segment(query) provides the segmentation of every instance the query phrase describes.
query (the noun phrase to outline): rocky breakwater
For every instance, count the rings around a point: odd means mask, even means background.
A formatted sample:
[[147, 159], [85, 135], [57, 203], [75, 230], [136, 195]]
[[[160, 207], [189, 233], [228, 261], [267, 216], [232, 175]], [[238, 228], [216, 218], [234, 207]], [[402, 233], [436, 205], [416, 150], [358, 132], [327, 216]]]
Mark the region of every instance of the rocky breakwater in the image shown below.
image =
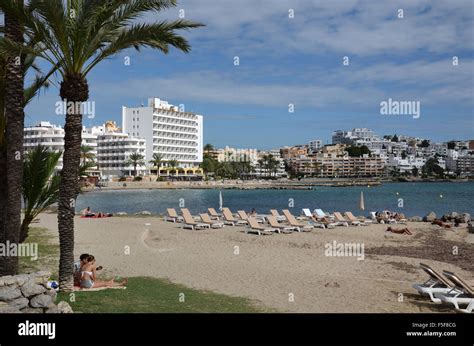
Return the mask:
[[4, 276], [0, 277], [0, 313], [73, 313], [72, 309], [68, 303], [63, 301], [56, 304], [57, 293], [55, 289], [48, 287], [48, 283], [51, 273], [44, 271], [28, 274], [21, 274], [13, 276]]

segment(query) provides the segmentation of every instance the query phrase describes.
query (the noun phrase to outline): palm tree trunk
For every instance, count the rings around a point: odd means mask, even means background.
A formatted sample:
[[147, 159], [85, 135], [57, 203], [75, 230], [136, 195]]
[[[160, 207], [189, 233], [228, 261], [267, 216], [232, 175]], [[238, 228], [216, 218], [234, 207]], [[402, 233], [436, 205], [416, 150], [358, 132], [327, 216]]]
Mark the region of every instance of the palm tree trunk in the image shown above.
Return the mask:
[[[10, 57], [7, 62], [6, 70], [5, 85], [6, 151], [6, 202], [4, 218], [4, 239], [12, 244], [18, 244], [20, 235], [21, 217], [22, 180], [23, 166], [23, 139], [24, 117], [24, 88], [23, 63], [21, 57]], [[23, 34], [21, 25], [17, 19], [5, 14], [5, 36], [21, 44], [23, 43]], [[1, 256], [0, 261], [4, 261], [0, 267], [0, 275], [13, 275], [17, 273], [18, 269], [18, 256]]]
[[[6, 196], [7, 192], [6, 187], [6, 154], [4, 148], [0, 146], [0, 244], [5, 244], [6, 240], [5, 229], [5, 223], [6, 201]], [[6, 262], [0, 257], [0, 276], [4, 275], [5, 270], [4, 266]]]
[[[73, 291], [73, 285], [74, 242], [74, 225], [75, 203], [78, 194], [79, 172], [81, 151], [82, 131], [82, 117], [79, 106], [69, 110], [66, 115], [64, 144], [63, 163], [63, 168], [61, 172], [61, 180], [59, 192], [58, 219], [59, 240], [60, 250], [59, 277], [59, 283], [61, 291]], [[65, 77], [61, 84], [60, 95], [63, 101], [69, 102], [73, 102], [77, 105], [88, 100], [88, 85], [86, 80], [82, 75], [76, 74], [65, 75]]]

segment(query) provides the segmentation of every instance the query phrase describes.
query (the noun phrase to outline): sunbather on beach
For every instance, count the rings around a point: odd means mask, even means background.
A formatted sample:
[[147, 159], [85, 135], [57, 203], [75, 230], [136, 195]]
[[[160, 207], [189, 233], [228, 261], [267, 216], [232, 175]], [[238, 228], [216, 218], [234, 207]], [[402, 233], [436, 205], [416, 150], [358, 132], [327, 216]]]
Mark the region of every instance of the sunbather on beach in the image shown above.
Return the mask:
[[98, 269], [96, 266], [94, 256], [90, 255], [85, 259], [85, 263], [81, 267], [80, 287], [88, 289], [92, 288], [107, 287], [115, 287], [126, 286], [127, 279], [120, 283], [114, 282], [114, 279], [108, 281], [96, 280], [96, 272]]
[[95, 213], [92, 212], [90, 207], [89, 206], [81, 211], [81, 215], [87, 217], [91, 217], [95, 216]]
[[452, 226], [451, 224], [443, 222], [442, 220], [434, 220], [432, 223], [432, 224], [440, 226], [446, 228], [450, 229]]
[[395, 229], [389, 226], [386, 231], [398, 234], [403, 234], [412, 235], [413, 233], [407, 228], [399, 229]]

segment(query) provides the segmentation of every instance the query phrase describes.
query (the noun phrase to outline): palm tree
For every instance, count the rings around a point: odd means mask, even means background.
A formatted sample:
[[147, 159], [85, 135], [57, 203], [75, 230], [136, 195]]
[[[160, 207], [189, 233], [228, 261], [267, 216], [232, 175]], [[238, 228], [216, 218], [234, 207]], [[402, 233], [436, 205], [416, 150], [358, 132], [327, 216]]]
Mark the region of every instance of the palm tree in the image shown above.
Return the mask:
[[24, 212], [24, 217], [21, 225], [20, 242], [23, 242], [28, 236], [28, 229], [31, 222], [43, 211], [52, 204], [57, 202], [59, 192], [60, 176], [55, 173], [55, 167], [63, 152], [50, 152], [46, 147], [38, 146], [26, 154], [24, 164], [23, 184], [22, 188], [23, 192], [23, 199], [25, 207]]
[[[21, 222], [21, 194], [23, 167], [22, 161], [23, 149], [24, 107], [24, 67], [23, 69], [24, 56], [9, 54], [6, 59], [5, 78], [4, 105], [5, 123], [9, 125], [5, 127], [5, 151], [4, 156], [6, 164], [5, 175], [5, 200], [2, 238], [13, 243], [18, 243], [19, 241]], [[21, 23], [10, 11], [5, 11], [5, 16], [4, 37], [18, 45], [23, 46], [24, 40]], [[16, 274], [18, 269], [18, 256], [9, 256], [2, 259], [0, 265], [0, 275], [12, 274]], [[15, 5], [19, 7], [24, 5], [22, 0], [15, 0]]]
[[179, 162], [177, 160], [173, 159], [168, 161], [168, 165], [171, 169], [171, 171], [175, 171], [175, 175], [177, 175], [177, 168], [179, 164]]
[[[5, 77], [6, 59], [0, 59], [0, 242], [3, 243], [7, 240], [4, 233], [6, 205], [7, 185], [6, 172], [7, 168], [6, 153], [7, 143], [5, 134], [6, 128], [6, 123], [4, 102], [5, 90]], [[37, 75], [33, 83], [24, 90], [25, 105], [29, 103], [32, 99], [44, 86], [46, 89], [49, 85], [48, 79], [54, 71], [51, 71], [47, 76]], [[39, 71], [34, 64], [34, 60], [32, 56], [26, 56], [24, 64], [24, 76], [31, 67], [39, 72]], [[5, 268], [1, 263], [0, 265], [0, 275], [9, 275], [15, 272], [12, 268]], [[19, 241], [22, 242], [21, 230], [23, 227], [22, 225], [19, 234]], [[0, 259], [1, 262], [6, 258], [4, 257]]]
[[211, 151], [214, 151], [214, 148], [212, 144], [206, 144], [203, 149], [204, 149], [204, 153], [207, 155], [209, 155]]
[[137, 176], [137, 166], [141, 166], [145, 164], [144, 160], [144, 156], [138, 153], [132, 153], [128, 158], [127, 162], [126, 160], [126, 165], [129, 166], [133, 166], [134, 168], [133, 172], [134, 172], [133, 176]]
[[95, 161], [95, 156], [93, 152], [93, 148], [89, 146], [86, 146], [82, 145], [80, 150], [81, 150], [80, 156], [81, 158], [81, 164], [83, 165], [87, 162]]
[[[7, 53], [3, 51], [0, 55], [0, 242], [4, 244], [6, 240], [16, 244], [20, 238], [21, 216], [21, 191], [23, 166], [22, 162], [23, 148], [23, 141], [24, 107], [39, 91], [43, 86], [47, 86], [48, 78], [54, 73], [54, 69], [45, 77], [37, 75], [32, 84], [27, 88], [23, 87], [26, 73], [31, 68], [39, 70], [34, 64], [35, 57], [31, 55], [25, 55], [22, 49], [16, 49], [16, 52]], [[19, 19], [19, 11], [23, 10], [23, 1], [13, 0], [8, 3], [1, 1], [0, 9], [5, 15], [5, 26], [0, 26], [0, 32], [6, 34], [0, 38], [2, 46], [6, 39], [18, 48], [23, 48], [24, 40], [22, 29], [22, 23]], [[17, 270], [17, 257], [11, 257], [1, 256], [0, 261], [0, 275], [16, 274]], [[34, 36], [25, 42], [27, 47], [35, 47], [38, 42]]]
[[154, 165], [152, 166], [157, 168], [157, 180], [155, 181], [159, 181], [160, 175], [160, 169], [164, 160], [163, 159], [164, 156], [162, 154], [158, 153], [154, 153], [153, 156], [152, 160], [151, 160], [148, 162]]
[[[70, 291], [73, 289], [74, 209], [77, 193], [82, 127], [82, 116], [79, 105], [89, 100], [89, 86], [86, 77], [100, 62], [129, 48], [151, 47], [167, 54], [171, 46], [185, 52], [190, 52], [190, 47], [187, 41], [176, 33], [177, 30], [195, 28], [203, 25], [185, 20], [163, 21], [151, 24], [136, 23], [136, 19], [150, 12], [156, 12], [176, 6], [176, 0], [136, 0], [132, 1], [114, 0], [97, 1], [79, 0], [72, 1], [51, 0], [47, 1], [35, 1], [35, 10], [22, 12], [26, 36], [37, 36], [42, 44], [41, 49], [32, 49], [27, 51], [57, 66], [62, 78], [60, 86], [60, 99], [75, 107], [69, 107], [66, 115], [63, 162], [58, 211], [58, 224], [60, 239], [59, 283], [62, 290]], [[7, 47], [15, 47], [15, 43], [9, 40]], [[2, 3], [10, 3], [15, 0], [2, 0]]]

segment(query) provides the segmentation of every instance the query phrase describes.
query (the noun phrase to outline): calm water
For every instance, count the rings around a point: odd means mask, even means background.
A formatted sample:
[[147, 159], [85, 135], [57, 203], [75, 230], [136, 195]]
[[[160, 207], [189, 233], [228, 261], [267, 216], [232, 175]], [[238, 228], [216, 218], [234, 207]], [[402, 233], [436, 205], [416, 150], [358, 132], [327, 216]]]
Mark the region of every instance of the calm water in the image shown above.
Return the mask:
[[[294, 201], [293, 213], [299, 214], [302, 208], [320, 208], [327, 212], [340, 211], [350, 211], [361, 214], [358, 209], [360, 192], [364, 192], [366, 215], [368, 211], [389, 210], [402, 212], [409, 216], [423, 216], [432, 210], [438, 215], [453, 211], [462, 212], [467, 212], [474, 216], [474, 183], [466, 183], [391, 183], [373, 187], [316, 187], [312, 190], [222, 190], [224, 205], [234, 211], [241, 209], [248, 211], [255, 207], [258, 213], [268, 213], [270, 209], [283, 209], [289, 206], [290, 198]], [[169, 207], [180, 208], [180, 198], [192, 213], [203, 212], [209, 207], [218, 208], [219, 190], [134, 190], [104, 191], [87, 193], [79, 196], [76, 210], [81, 210], [89, 205], [95, 211], [133, 213], [146, 210], [156, 214], [164, 214]], [[403, 199], [403, 208], [398, 207], [399, 198]]]

